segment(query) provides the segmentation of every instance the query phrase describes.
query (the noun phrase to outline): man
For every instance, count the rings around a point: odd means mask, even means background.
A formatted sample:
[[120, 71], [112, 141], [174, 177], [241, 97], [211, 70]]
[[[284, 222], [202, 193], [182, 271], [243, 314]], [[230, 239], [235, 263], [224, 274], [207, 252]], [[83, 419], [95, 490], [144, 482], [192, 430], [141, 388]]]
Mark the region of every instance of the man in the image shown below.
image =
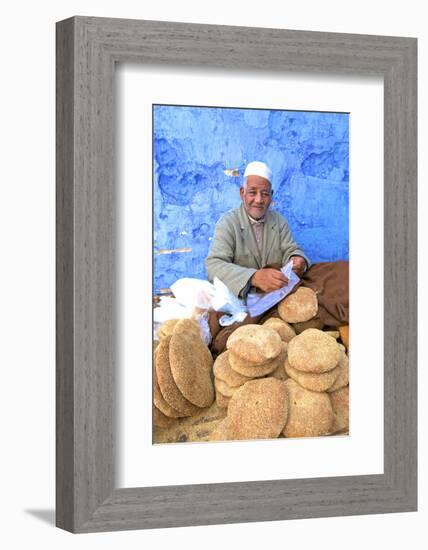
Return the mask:
[[244, 173], [244, 185], [240, 188], [241, 206], [224, 214], [216, 224], [214, 236], [206, 262], [208, 277], [211, 282], [216, 275], [236, 296], [245, 298], [252, 286], [267, 293], [287, 285], [288, 280], [279, 269], [266, 267], [272, 265], [283, 267], [291, 259], [293, 263], [293, 270], [301, 277], [309, 265], [309, 260], [295, 242], [285, 218], [277, 212], [269, 209], [272, 199], [272, 172], [264, 162], [255, 161], [248, 164]]

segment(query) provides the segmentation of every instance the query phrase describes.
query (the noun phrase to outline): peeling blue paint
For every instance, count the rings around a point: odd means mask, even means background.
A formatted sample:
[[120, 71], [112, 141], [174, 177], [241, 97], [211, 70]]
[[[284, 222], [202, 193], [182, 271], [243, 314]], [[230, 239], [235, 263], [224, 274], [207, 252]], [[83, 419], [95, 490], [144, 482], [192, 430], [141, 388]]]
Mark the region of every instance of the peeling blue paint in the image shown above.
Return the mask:
[[[253, 160], [262, 160], [269, 165], [273, 173], [274, 202], [272, 206], [287, 218], [295, 239], [314, 262], [349, 259], [349, 115], [345, 113], [329, 113], [198, 107], [158, 106], [154, 108], [154, 272], [154, 291], [168, 287], [179, 277], [206, 278], [205, 261], [216, 222], [223, 213], [240, 205], [239, 189], [246, 164]], [[158, 249], [174, 250], [189, 247], [191, 251], [156, 255]], [[237, 169], [242, 177], [227, 176], [224, 171]]]

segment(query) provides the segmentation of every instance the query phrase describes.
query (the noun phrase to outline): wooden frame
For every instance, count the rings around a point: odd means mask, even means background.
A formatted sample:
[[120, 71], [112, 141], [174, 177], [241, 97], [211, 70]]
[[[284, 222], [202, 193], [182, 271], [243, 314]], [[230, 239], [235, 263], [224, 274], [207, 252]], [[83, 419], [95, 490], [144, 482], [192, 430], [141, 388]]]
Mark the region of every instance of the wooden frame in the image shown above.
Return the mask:
[[[416, 162], [417, 158], [416, 39], [406, 38], [97, 18], [76, 17], [57, 23], [57, 523], [59, 527], [75, 532], [149, 528], [411, 511], [417, 507], [417, 381], [416, 372], [417, 350], [417, 247]], [[252, 71], [300, 71], [382, 75], [384, 79], [384, 269], [385, 308], [384, 315], [384, 474], [344, 477], [121, 489], [114, 488], [115, 426], [114, 412], [115, 318], [115, 219], [113, 89], [115, 63], [124, 61], [244, 69]]]

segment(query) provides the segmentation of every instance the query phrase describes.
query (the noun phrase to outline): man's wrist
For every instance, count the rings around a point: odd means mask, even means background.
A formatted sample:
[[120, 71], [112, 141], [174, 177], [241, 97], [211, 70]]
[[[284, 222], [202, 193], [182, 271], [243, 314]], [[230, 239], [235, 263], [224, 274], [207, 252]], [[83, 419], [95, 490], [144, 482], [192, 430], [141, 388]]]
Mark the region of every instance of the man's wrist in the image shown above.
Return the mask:
[[296, 254], [291, 256], [290, 257], [291, 260], [294, 257], [301, 258], [304, 262], [304, 266], [303, 273], [305, 273], [308, 269], [308, 263], [306, 259], [302, 256]]

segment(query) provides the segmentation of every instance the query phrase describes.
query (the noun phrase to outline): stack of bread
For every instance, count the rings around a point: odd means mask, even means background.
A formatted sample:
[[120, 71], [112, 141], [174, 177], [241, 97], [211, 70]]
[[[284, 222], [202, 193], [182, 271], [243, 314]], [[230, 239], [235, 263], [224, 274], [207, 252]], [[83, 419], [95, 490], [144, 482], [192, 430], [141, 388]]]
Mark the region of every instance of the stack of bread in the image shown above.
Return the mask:
[[283, 433], [287, 437], [297, 437], [326, 435], [346, 429], [348, 425], [348, 384], [349, 378], [348, 357], [340, 348], [334, 337], [318, 329], [311, 328], [304, 331], [293, 339], [289, 345], [285, 369], [290, 378], [286, 382], [290, 399], [289, 419]]
[[[219, 407], [227, 407], [230, 399], [241, 386], [253, 379], [269, 376], [281, 379], [286, 377], [284, 367], [286, 356], [287, 342], [281, 339], [279, 332], [270, 326], [247, 324], [235, 330], [227, 340], [227, 350], [217, 357], [213, 369], [215, 378], [216, 400]], [[281, 320], [277, 319], [279, 328], [287, 327]]]
[[226, 417], [212, 434], [212, 440], [247, 439], [282, 437], [300, 437], [329, 435], [347, 431], [349, 422], [349, 367], [346, 352], [348, 344], [346, 332], [346, 348], [336, 340], [345, 337], [337, 330], [322, 330], [323, 323], [315, 318], [318, 310], [317, 296], [311, 289], [301, 288], [281, 302], [278, 307], [279, 318], [271, 318], [262, 325], [244, 325], [233, 332], [227, 342], [227, 351], [219, 356], [214, 365], [216, 395], [217, 405], [228, 408]]
[[174, 319], [165, 322], [158, 330], [159, 341], [154, 354], [153, 387], [153, 424], [158, 427], [168, 427], [172, 424], [174, 419], [196, 415], [203, 408], [211, 406], [214, 400], [214, 389], [212, 375], [213, 360], [209, 350], [202, 340], [198, 323], [190, 319]]
[[[278, 312], [282, 320], [290, 323], [298, 336], [290, 344], [285, 369], [291, 379], [288, 383], [289, 389], [295, 398], [298, 392], [299, 398], [292, 401], [301, 403], [298, 414], [301, 428], [290, 423], [284, 434], [298, 434], [294, 436], [315, 435], [325, 435], [329, 433], [337, 433], [347, 429], [349, 424], [349, 362], [346, 353], [349, 343], [349, 326], [340, 327], [336, 330], [322, 330], [325, 326], [317, 316], [318, 310], [318, 300], [315, 292], [311, 288], [299, 287], [294, 293], [284, 299], [278, 306]], [[306, 421], [304, 411], [311, 410]], [[319, 419], [312, 423], [311, 414]], [[343, 345], [334, 341], [341, 338]], [[333, 343], [325, 338], [325, 337], [332, 337]]]
[[199, 418], [207, 410], [218, 419], [216, 429], [207, 431], [206, 440], [267, 439], [281, 437], [310, 437], [346, 433], [349, 425], [349, 400], [348, 327], [325, 327], [317, 317], [318, 305], [316, 293], [310, 289], [300, 287], [278, 305], [279, 318], [269, 318], [263, 325], [247, 324], [236, 329], [228, 338], [225, 351], [218, 356], [214, 363], [210, 352], [202, 339], [198, 323], [191, 319], [174, 319], [165, 322], [158, 330], [159, 342], [155, 350], [153, 380], [153, 419], [155, 427], [187, 429], [193, 418], [186, 421], [185, 417]]
[[[256, 372], [261, 376], [245, 377], [234, 369], [234, 364], [230, 360], [236, 353], [232, 348], [251, 350], [252, 356], [266, 349], [267, 340], [257, 339], [255, 333], [263, 334], [259, 325], [247, 325], [234, 332], [240, 332], [234, 339], [232, 333], [228, 343], [228, 350], [219, 356], [214, 365], [216, 395], [217, 405], [227, 407], [227, 415], [212, 434], [211, 440], [230, 440], [285, 437], [310, 437], [334, 434], [348, 429], [349, 392], [348, 387], [349, 373], [347, 356], [340, 348], [334, 337], [318, 329], [308, 329], [290, 340], [287, 351], [283, 354], [279, 353], [276, 359], [283, 362], [286, 375], [280, 378], [273, 376], [273, 371], [267, 374], [262, 370]], [[267, 347], [276, 351], [276, 347], [270, 347], [275, 340], [273, 337]], [[246, 369], [256, 368], [252, 362]]]

